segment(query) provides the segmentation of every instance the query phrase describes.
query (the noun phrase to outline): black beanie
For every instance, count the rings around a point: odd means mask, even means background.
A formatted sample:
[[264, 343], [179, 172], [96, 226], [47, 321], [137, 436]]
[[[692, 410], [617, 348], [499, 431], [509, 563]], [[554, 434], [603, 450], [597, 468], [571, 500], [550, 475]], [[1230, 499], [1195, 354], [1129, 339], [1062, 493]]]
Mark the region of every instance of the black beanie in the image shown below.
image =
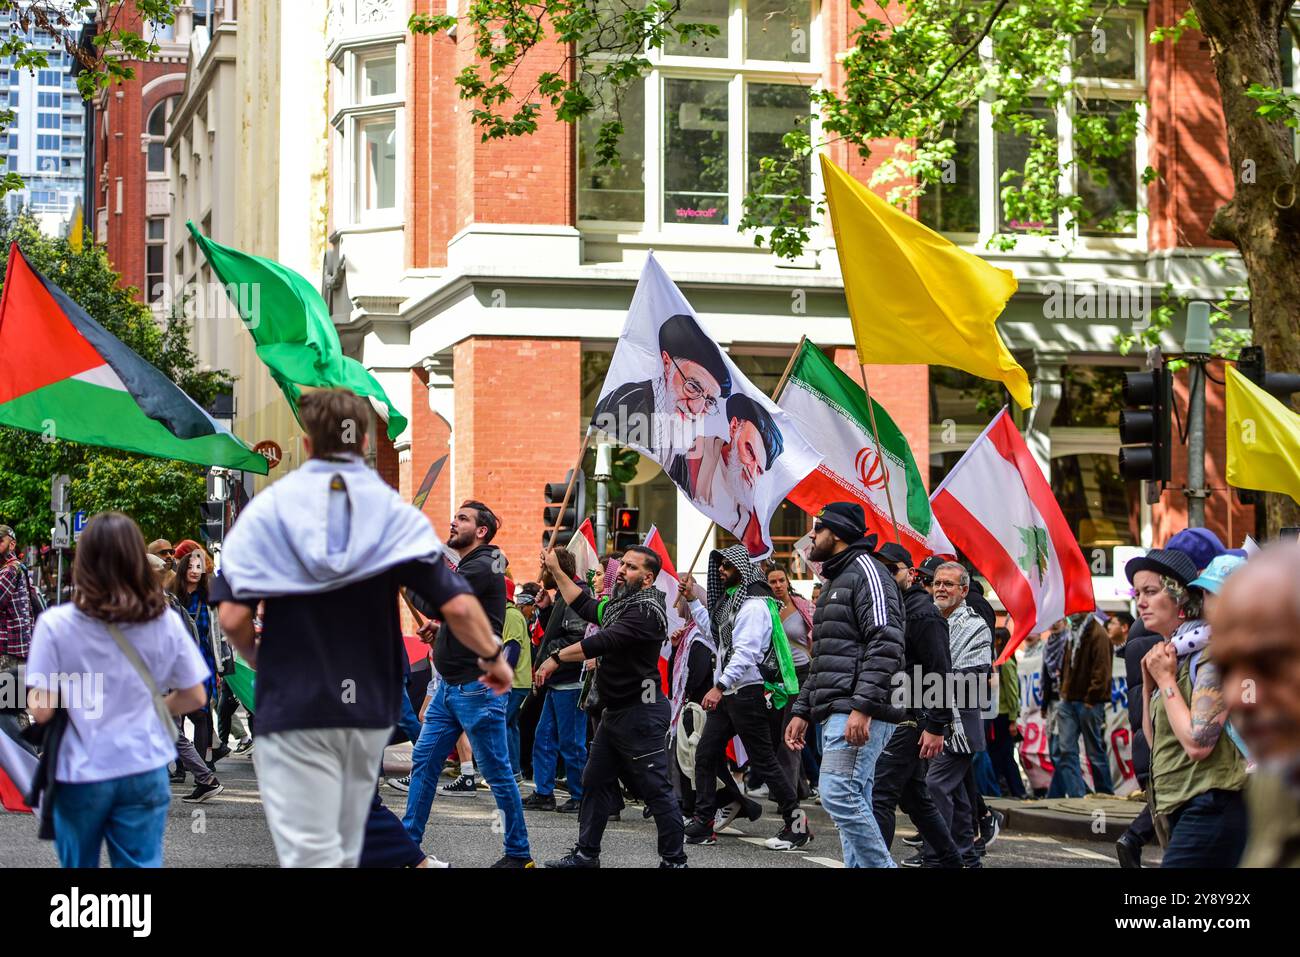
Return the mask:
[[864, 537], [866, 530], [864, 512], [860, 504], [853, 502], [834, 502], [827, 505], [818, 513], [817, 518], [821, 523], [831, 530], [836, 537], [848, 543], [855, 543]]

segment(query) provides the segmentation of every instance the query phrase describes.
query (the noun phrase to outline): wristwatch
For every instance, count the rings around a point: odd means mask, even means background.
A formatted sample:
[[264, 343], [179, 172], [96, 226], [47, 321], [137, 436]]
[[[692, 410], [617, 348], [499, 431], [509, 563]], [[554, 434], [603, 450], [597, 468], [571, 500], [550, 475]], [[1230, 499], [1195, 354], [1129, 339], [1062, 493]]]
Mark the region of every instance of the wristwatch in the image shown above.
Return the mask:
[[717, 681], [713, 687], [720, 692], [725, 693], [727, 689], [725, 685], [721, 681]]

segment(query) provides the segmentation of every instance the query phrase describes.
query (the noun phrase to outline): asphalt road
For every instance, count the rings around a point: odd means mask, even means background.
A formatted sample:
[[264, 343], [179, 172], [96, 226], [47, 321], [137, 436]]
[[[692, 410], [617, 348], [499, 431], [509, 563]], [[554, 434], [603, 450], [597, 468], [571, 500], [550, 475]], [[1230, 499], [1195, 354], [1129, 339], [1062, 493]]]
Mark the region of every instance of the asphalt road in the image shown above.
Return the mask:
[[[257, 789], [251, 758], [230, 756], [217, 767], [226, 792], [205, 804], [189, 805], [180, 800], [193, 786], [173, 786], [173, 800], [165, 843], [166, 867], [275, 867], [276, 859]], [[691, 867], [841, 868], [841, 849], [833, 824], [819, 805], [806, 804], [814, 839], [805, 851], [775, 852], [762, 847], [762, 841], [778, 832], [781, 819], [770, 801], [760, 822], [741, 822], [721, 834], [717, 846], [688, 848]], [[457, 867], [485, 867], [502, 855], [501, 835], [493, 830], [495, 804], [487, 790], [481, 790], [474, 797], [438, 797], [434, 804], [423, 848]], [[1117, 867], [1110, 844], [1069, 840], [1008, 830], [1000, 836], [984, 857], [985, 867]], [[653, 821], [643, 819], [639, 806], [630, 805], [620, 821], [609, 824], [602, 853], [602, 867], [657, 867]], [[53, 867], [58, 864], [51, 844], [38, 840], [32, 816], [0, 813], [0, 867]], [[534, 858], [540, 863], [564, 855], [576, 840], [577, 816], [533, 811], [526, 814]], [[384, 785], [382, 799], [400, 818], [404, 810], [406, 794]], [[900, 840], [913, 831], [903, 817], [893, 849], [899, 861], [915, 853]]]

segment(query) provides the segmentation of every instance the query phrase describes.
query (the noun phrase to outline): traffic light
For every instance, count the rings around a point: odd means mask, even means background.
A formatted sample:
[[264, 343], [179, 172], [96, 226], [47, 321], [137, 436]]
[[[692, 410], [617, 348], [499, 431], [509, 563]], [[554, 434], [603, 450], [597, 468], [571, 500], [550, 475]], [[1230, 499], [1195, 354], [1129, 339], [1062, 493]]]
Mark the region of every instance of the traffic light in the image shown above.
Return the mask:
[[639, 508], [627, 507], [619, 507], [614, 510], [614, 551], [619, 552], [625, 551], [628, 547], [639, 543]]
[[[543, 547], [551, 546], [562, 547], [567, 544], [575, 532], [586, 511], [585, 476], [580, 469], [577, 474], [577, 478], [562, 516], [559, 511], [568, 486], [574, 475], [573, 470], [568, 470], [563, 482], [546, 484], [544, 491], [546, 506], [543, 513], [545, 529], [542, 538]], [[551, 540], [551, 529], [556, 527], [557, 517], [560, 521], [553, 540]]]
[[1241, 348], [1236, 367], [1238, 372], [1262, 389], [1281, 401], [1285, 405], [1290, 406], [1290, 398], [1293, 393], [1300, 391], [1300, 374], [1289, 372], [1267, 372], [1263, 348], [1259, 346], [1250, 346]]
[[1172, 402], [1172, 375], [1163, 364], [1151, 372], [1125, 372], [1122, 394], [1126, 408], [1121, 412], [1119, 430], [1122, 447], [1119, 453], [1120, 475], [1127, 481], [1145, 480], [1166, 484], [1170, 479], [1170, 469]]
[[223, 541], [226, 501], [210, 501], [200, 504], [201, 516], [200, 533], [209, 545]]

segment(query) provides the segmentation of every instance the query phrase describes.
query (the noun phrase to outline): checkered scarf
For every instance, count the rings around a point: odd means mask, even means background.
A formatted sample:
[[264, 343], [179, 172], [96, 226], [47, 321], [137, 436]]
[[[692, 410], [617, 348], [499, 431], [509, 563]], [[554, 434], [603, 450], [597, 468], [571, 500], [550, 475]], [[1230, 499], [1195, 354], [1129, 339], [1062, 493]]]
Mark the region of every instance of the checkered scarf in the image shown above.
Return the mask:
[[[750, 559], [747, 551], [743, 545], [734, 545], [722, 550], [711, 551], [707, 576], [707, 604], [712, 630], [725, 663], [730, 657], [734, 622], [741, 605], [751, 597], [750, 588], [754, 583], [764, 583], [764, 578], [760, 569]], [[729, 593], [722, 580], [720, 566], [724, 559], [740, 571], [742, 584]]]
[[621, 597], [612, 597], [605, 603], [601, 617], [601, 628], [607, 628], [635, 608], [644, 608], [657, 622], [661, 630], [667, 632], [666, 598], [663, 592], [653, 585]]

